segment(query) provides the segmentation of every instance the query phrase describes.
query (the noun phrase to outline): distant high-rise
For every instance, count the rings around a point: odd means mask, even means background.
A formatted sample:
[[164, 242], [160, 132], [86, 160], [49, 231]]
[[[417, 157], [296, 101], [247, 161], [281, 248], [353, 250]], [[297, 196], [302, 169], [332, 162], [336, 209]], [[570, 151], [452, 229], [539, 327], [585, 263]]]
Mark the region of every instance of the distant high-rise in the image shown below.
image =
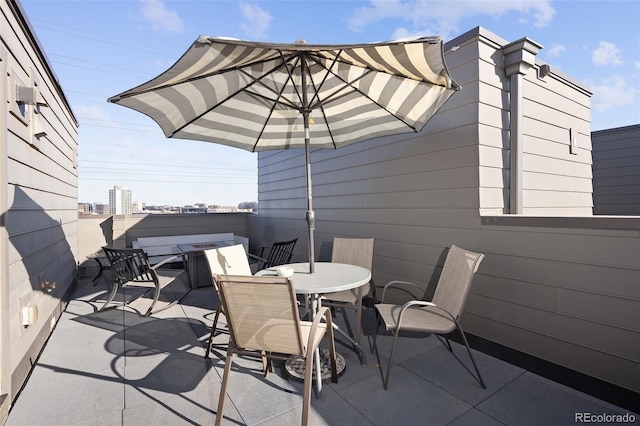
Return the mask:
[[109, 214], [132, 214], [132, 198], [131, 191], [125, 187], [117, 185], [113, 187], [115, 188], [109, 190]]

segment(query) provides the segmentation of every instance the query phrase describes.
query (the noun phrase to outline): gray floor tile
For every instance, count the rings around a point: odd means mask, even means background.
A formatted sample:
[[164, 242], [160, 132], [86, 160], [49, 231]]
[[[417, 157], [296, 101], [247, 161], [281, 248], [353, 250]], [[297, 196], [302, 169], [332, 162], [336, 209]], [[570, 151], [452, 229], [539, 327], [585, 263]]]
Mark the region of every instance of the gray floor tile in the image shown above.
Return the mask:
[[402, 367], [397, 365], [394, 380], [390, 385], [388, 390], [384, 390], [378, 378], [374, 377], [337, 391], [342, 396], [371, 422], [378, 425], [403, 424], [446, 424], [454, 420], [470, 409], [470, 405], [415, 375]]
[[112, 377], [97, 375], [72, 374], [70, 379], [61, 384], [54, 381], [46, 385], [34, 386], [26, 386], [12, 409], [6, 425], [37, 425], [41, 426], [52, 425], [69, 425], [104, 416], [115, 416], [120, 413], [123, 408], [123, 381]]
[[487, 400], [479, 404], [476, 408], [505, 424], [512, 425], [564, 425], [576, 423], [576, 413], [611, 414], [620, 412], [612, 409], [608, 404], [602, 404], [592, 398], [584, 396], [576, 391], [549, 381], [531, 373], [526, 373], [507, 385]]
[[[309, 423], [311, 426], [330, 425], [344, 425], [355, 426], [359, 425], [368, 426], [372, 424], [347, 401], [340, 395], [336, 393], [324, 393], [321, 399], [312, 398], [309, 417]], [[299, 425], [301, 420], [302, 408], [300, 407], [288, 411], [258, 424], [261, 426]]]
[[453, 421], [447, 426], [501, 426], [504, 424], [497, 420], [476, 409], [471, 409], [460, 417]]
[[[102, 303], [91, 301], [109, 289], [106, 277], [95, 287], [85, 279], [75, 291], [78, 297], [71, 301], [59, 321], [27, 384], [11, 409], [7, 425], [17, 426], [48, 425], [181, 425], [212, 424], [215, 419], [228, 340], [225, 318], [221, 316], [210, 360], [203, 356], [218, 300], [210, 287], [191, 290], [180, 303], [149, 317], [140, 314], [148, 300], [141, 300], [138, 309], [123, 307], [97, 312]], [[361, 343], [366, 355], [366, 366], [362, 366], [357, 354], [337, 336], [336, 348], [345, 358], [348, 366], [337, 384], [324, 383], [322, 397], [312, 396], [310, 425], [387, 425], [391, 424], [484, 425], [573, 424], [577, 412], [600, 414], [626, 412], [618, 408], [480, 353], [474, 353], [489, 390], [483, 391], [462, 364], [471, 367], [465, 348], [454, 343], [454, 351], [459, 360], [452, 356], [436, 338], [408, 334], [400, 339], [388, 391], [382, 386], [391, 344], [391, 335], [381, 335], [378, 340], [379, 353], [369, 352], [369, 340], [375, 325], [373, 311], [365, 310], [365, 332]], [[259, 361], [235, 356], [227, 390], [223, 424], [298, 425], [301, 418], [303, 384], [285, 375], [281, 363], [276, 363], [276, 371], [264, 378]], [[334, 320], [348, 331], [343, 314], [338, 313]], [[353, 325], [355, 313], [348, 309], [346, 321]]]
[[[449, 351], [445, 345], [440, 343], [430, 350], [407, 361], [401, 365], [470, 404], [475, 405], [487, 398], [520, 375], [524, 374], [524, 370], [497, 359], [476, 351], [472, 350], [476, 362], [486, 385], [486, 389], [482, 388], [476, 377], [476, 373], [465, 346], [451, 341], [453, 353]], [[431, 339], [438, 341], [437, 336], [432, 336]], [[393, 372], [391, 378], [393, 381]]]

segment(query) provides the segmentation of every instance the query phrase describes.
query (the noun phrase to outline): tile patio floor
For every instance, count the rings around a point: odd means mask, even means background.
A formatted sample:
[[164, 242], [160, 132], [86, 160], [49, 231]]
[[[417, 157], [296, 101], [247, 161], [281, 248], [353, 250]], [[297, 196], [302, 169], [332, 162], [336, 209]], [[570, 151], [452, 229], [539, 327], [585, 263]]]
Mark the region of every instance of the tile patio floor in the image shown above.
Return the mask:
[[[94, 287], [84, 276], [40, 357], [29, 380], [12, 407], [6, 425], [193, 425], [214, 424], [227, 339], [226, 328], [216, 337], [217, 347], [209, 360], [203, 354], [217, 301], [211, 288], [194, 289], [180, 303], [151, 317], [144, 317], [131, 308], [96, 311], [102, 305], [91, 300], [107, 291], [106, 279]], [[388, 391], [383, 390], [382, 377], [390, 347], [391, 337], [381, 336], [378, 341], [379, 356], [370, 353], [367, 339], [362, 337], [367, 360], [366, 367], [361, 366], [356, 353], [337, 342], [338, 351], [346, 357], [347, 367], [338, 384], [325, 383], [321, 398], [312, 397], [310, 423], [316, 425], [575, 425], [576, 413], [607, 414], [624, 414], [628, 411], [559, 384], [480, 352], [473, 352], [488, 386], [485, 391], [436, 337], [407, 337], [400, 340]], [[259, 362], [235, 356], [229, 383], [223, 423], [231, 425], [297, 425], [301, 420], [302, 384], [285, 376], [281, 367], [264, 379]], [[463, 347], [452, 342], [461, 362], [470, 364]], [[373, 324], [373, 312], [367, 312], [366, 324]], [[338, 321], [344, 320], [338, 310]], [[636, 425], [640, 416], [634, 413]]]

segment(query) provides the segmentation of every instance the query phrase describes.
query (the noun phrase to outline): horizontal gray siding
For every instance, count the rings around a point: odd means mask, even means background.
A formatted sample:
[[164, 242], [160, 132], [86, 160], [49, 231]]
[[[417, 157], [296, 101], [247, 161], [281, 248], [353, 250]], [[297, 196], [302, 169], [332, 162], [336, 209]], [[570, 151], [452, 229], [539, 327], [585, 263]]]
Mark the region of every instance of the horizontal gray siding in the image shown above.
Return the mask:
[[[77, 175], [76, 160], [78, 132], [76, 121], [53, 74], [28, 26], [15, 3], [10, 1], [0, 4], [0, 27], [3, 43], [0, 47], [4, 84], [2, 91], [4, 134], [2, 195], [4, 208], [2, 224], [8, 240], [1, 258], [6, 281], [1, 283], [2, 295], [8, 302], [8, 319], [1, 324], [3, 334], [8, 337], [9, 351], [1, 354], [9, 358], [7, 369], [11, 378], [9, 383], [4, 382], [4, 371], [2, 388], [11, 390], [10, 399], [17, 393], [48, 336], [50, 329], [75, 281], [76, 262], [78, 246], [77, 197]], [[14, 99], [16, 85], [36, 87], [47, 106], [38, 110], [33, 106], [22, 107]], [[25, 301], [38, 308], [38, 321], [26, 329], [20, 324], [20, 300]], [[41, 282], [56, 283], [53, 291], [42, 291]], [[39, 138], [35, 136], [36, 131], [47, 133]]]
[[[463, 325], [471, 333], [629, 389], [640, 391], [640, 287], [640, 224], [631, 230], [611, 230], [607, 219], [586, 229], [564, 224], [558, 227], [521, 225], [509, 226], [483, 225], [483, 215], [491, 212], [504, 213], [508, 205], [508, 136], [503, 83], [494, 63], [489, 72], [486, 65], [503, 41], [480, 28], [449, 43], [460, 47], [446, 56], [453, 78], [463, 86], [420, 133], [367, 141], [337, 150], [319, 150], [312, 152], [313, 191], [316, 216], [316, 251], [318, 260], [329, 260], [334, 236], [375, 237], [373, 277], [378, 287], [393, 279], [411, 280], [432, 291], [444, 261], [445, 248], [453, 244], [486, 254], [467, 305]], [[590, 149], [586, 92], [566, 82], [579, 100], [567, 116], [557, 119], [550, 110], [566, 108], [569, 96], [558, 77], [546, 86], [559, 93], [550, 98], [563, 106], [549, 105], [542, 113], [531, 107], [537, 94], [530, 96], [525, 167], [525, 210], [539, 214], [584, 216], [591, 211]], [[304, 156], [300, 150], [259, 153], [259, 215], [250, 218], [249, 227], [252, 238], [269, 243], [294, 237], [300, 238], [293, 261], [307, 261], [305, 211]], [[568, 153], [568, 127], [575, 127], [585, 139], [577, 157]], [[563, 164], [568, 172], [559, 174], [553, 168]], [[530, 90], [538, 89], [540, 83], [527, 83]]]
[[640, 215], [640, 125], [592, 132], [593, 158], [594, 214], [609, 215]]

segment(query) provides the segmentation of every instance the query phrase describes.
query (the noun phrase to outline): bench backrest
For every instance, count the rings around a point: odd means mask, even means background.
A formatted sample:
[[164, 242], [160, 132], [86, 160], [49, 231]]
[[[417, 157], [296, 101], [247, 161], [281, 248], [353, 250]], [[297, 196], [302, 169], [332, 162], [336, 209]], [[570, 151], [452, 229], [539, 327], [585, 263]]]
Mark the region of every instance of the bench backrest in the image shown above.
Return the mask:
[[248, 252], [248, 240], [246, 237], [236, 236], [232, 233], [217, 233], [215, 234], [199, 234], [187, 235], [165, 236], [141, 237], [133, 242], [133, 248], [142, 248], [148, 256], [151, 264], [156, 264], [174, 255], [183, 253], [178, 247], [179, 244], [186, 244], [209, 243], [224, 242], [230, 244], [240, 243], [244, 245]]

